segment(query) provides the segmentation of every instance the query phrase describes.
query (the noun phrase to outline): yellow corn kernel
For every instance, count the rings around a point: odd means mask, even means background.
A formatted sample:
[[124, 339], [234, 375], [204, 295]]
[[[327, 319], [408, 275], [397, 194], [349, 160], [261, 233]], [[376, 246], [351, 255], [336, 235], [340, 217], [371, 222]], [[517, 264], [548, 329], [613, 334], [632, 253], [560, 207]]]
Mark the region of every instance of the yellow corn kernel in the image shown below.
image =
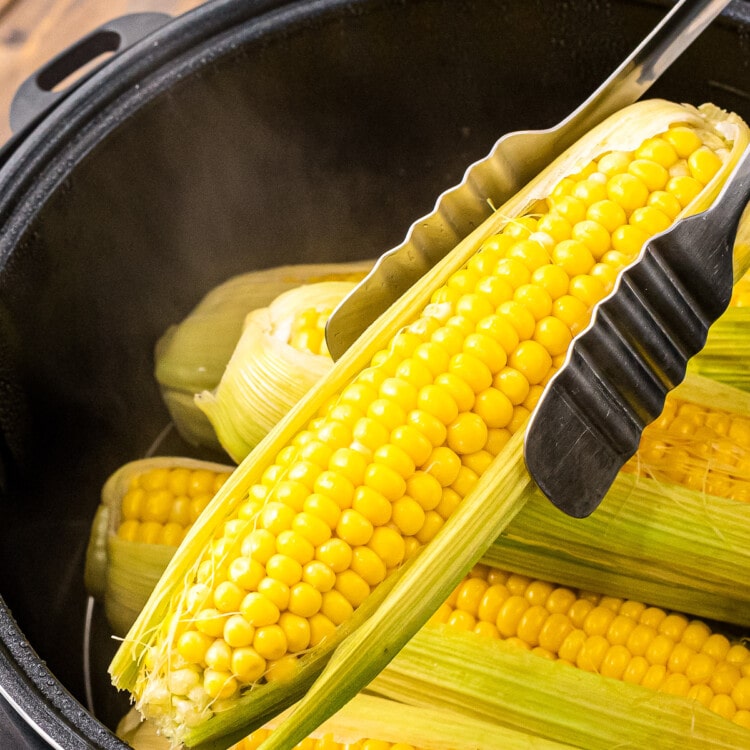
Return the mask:
[[[587, 206], [602, 200], [606, 198], [606, 176], [594, 173], [587, 178], [580, 180], [573, 187], [571, 191], [571, 196], [580, 200]], [[597, 179], [602, 176], [604, 180]]]
[[136, 519], [127, 519], [120, 524], [117, 531], [117, 537], [126, 541], [136, 541], [140, 524]]
[[667, 168], [658, 162], [651, 159], [636, 158], [628, 166], [628, 172], [637, 177], [646, 185], [650, 192], [657, 191], [663, 189], [669, 178], [669, 173]]
[[321, 574], [311, 580], [302, 581], [292, 586], [289, 591], [287, 609], [290, 613], [304, 617], [312, 617], [320, 610], [322, 603], [322, 593], [329, 591], [335, 584], [335, 574], [328, 568], [324, 583], [320, 583], [323, 576]]
[[653, 205], [648, 205], [635, 209], [632, 213], [629, 220], [631, 226], [641, 229], [644, 233], [650, 236], [666, 230], [670, 225], [672, 221], [671, 217]]
[[720, 694], [714, 696], [708, 706], [709, 710], [713, 711], [718, 714], [726, 718], [731, 720], [734, 716], [736, 712], [736, 706], [730, 696], [725, 694]]
[[692, 129], [682, 126], [674, 126], [662, 136], [674, 149], [679, 158], [687, 158], [693, 152], [701, 147], [702, 143], [700, 137]]
[[633, 157], [632, 153], [621, 151], [611, 151], [599, 158], [597, 166], [598, 171], [609, 177], [615, 174], [626, 172]]
[[539, 645], [540, 632], [545, 622], [549, 615], [548, 611], [541, 605], [537, 604], [532, 604], [523, 613], [518, 623], [516, 631], [516, 635], [532, 647]]
[[662, 136], [658, 136], [649, 139], [642, 144], [636, 149], [635, 154], [636, 159], [646, 159], [655, 162], [668, 169], [678, 161], [678, 155], [674, 147], [668, 139]]
[[559, 613], [564, 614], [568, 613], [576, 600], [577, 596], [573, 590], [566, 587], [555, 587], [550, 593], [546, 600], [545, 605], [551, 613]]
[[682, 208], [688, 205], [701, 191], [703, 186], [698, 180], [691, 176], [686, 175], [672, 177], [666, 185], [666, 191], [674, 196], [677, 200]]
[[691, 176], [704, 185], [710, 181], [722, 165], [722, 160], [715, 152], [704, 146], [698, 148], [689, 155], [687, 161]]
[[606, 290], [603, 282], [596, 277], [590, 274], [581, 274], [571, 278], [569, 288], [569, 294], [584, 303], [588, 309], [592, 308], [595, 304], [605, 296]]
[[611, 176], [607, 183], [607, 198], [616, 202], [629, 214], [635, 209], [645, 205], [648, 199], [649, 191], [645, 183], [639, 178], [632, 174], [626, 172]]
[[576, 664], [578, 655], [587, 639], [585, 632], [579, 628], [574, 628], [566, 635], [561, 644], [558, 653], [560, 659], [572, 664]]
[[292, 321], [287, 341], [289, 345], [301, 351], [306, 351], [315, 354], [327, 354], [324, 335], [326, 321], [332, 312], [333, 308], [320, 305], [313, 307], [297, 310]]
[[567, 613], [576, 627], [582, 628], [586, 618], [590, 612], [595, 606], [592, 602], [585, 598], [578, 596], [568, 609]]
[[188, 630], [179, 636], [176, 646], [177, 653], [185, 662], [198, 664], [204, 661], [205, 656], [208, 649], [213, 642], [213, 638], [195, 630]]

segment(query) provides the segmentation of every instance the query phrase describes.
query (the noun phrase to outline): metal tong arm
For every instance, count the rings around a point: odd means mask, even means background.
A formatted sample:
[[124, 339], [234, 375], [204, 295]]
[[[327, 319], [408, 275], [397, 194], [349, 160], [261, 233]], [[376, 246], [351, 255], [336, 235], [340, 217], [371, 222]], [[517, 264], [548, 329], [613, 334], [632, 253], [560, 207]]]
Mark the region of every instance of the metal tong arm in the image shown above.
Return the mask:
[[591, 96], [555, 127], [549, 129], [509, 133], [498, 140], [489, 155], [468, 168], [461, 183], [443, 193], [438, 199], [432, 212], [412, 224], [403, 243], [382, 255], [371, 272], [340, 304], [329, 319], [326, 329], [327, 346], [334, 360], [338, 359], [361, 333], [400, 296], [491, 213], [489, 203], [501, 205], [584, 133], [613, 113], [638, 99], [681, 53], [728, 4], [730, 0], [680, 0], [651, 32]]
[[557, 131], [559, 153], [571, 145], [582, 135], [610, 115], [638, 99], [670, 66], [728, 4], [730, 0], [683, 0], [678, 2], [652, 31], [589, 98], [559, 124]]
[[733, 283], [733, 244], [742, 213], [750, 198], [750, 151], [748, 147], [713, 206], [702, 213], [680, 220], [671, 228], [649, 239], [638, 259], [622, 273], [614, 291], [596, 307], [591, 325], [574, 340], [564, 364], [548, 385], [534, 411], [526, 431], [524, 449], [527, 469], [544, 494], [559, 508], [574, 517], [586, 517], [597, 507], [626, 461], [636, 452], [644, 427], [661, 413], [667, 393], [684, 379], [688, 360], [704, 347], [709, 327], [729, 305]]

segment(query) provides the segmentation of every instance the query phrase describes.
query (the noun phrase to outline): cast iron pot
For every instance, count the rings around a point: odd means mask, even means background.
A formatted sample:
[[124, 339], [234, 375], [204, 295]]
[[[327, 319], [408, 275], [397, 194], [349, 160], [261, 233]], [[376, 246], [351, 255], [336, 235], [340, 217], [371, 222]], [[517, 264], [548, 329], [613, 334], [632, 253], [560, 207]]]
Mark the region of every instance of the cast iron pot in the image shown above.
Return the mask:
[[[105, 668], [116, 646], [97, 607], [90, 619], [91, 642], [84, 641], [87, 599], [81, 578], [88, 531], [104, 479], [124, 462], [142, 456], [169, 421], [153, 378], [153, 344], [169, 324], [180, 320], [210, 288], [235, 273], [285, 262], [333, 261], [375, 256], [399, 242], [413, 219], [430, 211], [438, 194], [459, 181], [466, 166], [487, 153], [498, 136], [509, 130], [552, 126], [594, 89], [665, 13], [669, 2], [522, 0], [323, 0], [307, 2], [217, 0], [175, 20], [155, 15], [108, 26], [53, 62], [24, 87], [13, 109], [16, 134], [0, 153], [0, 681], [0, 743], [1, 747], [124, 748], [111, 731], [129, 704], [110, 687]], [[696, 103], [711, 101], [750, 119], [750, 1], [736, 0], [653, 88], [651, 94]], [[109, 50], [119, 53], [75, 89], [52, 95], [48, 91], [88, 54]], [[192, 451], [175, 440], [162, 451]]]

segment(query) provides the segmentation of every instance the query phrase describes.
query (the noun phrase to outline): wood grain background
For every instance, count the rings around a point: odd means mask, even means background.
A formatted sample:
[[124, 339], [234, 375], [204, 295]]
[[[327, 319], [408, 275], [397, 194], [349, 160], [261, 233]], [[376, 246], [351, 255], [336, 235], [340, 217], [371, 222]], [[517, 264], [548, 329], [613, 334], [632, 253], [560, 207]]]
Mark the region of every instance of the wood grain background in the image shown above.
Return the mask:
[[56, 54], [101, 24], [122, 15], [138, 12], [155, 11], [177, 16], [202, 4], [205, 0], [0, 0], [0, 144], [4, 143], [11, 134], [8, 118], [9, 108], [14, 94], [21, 82]]

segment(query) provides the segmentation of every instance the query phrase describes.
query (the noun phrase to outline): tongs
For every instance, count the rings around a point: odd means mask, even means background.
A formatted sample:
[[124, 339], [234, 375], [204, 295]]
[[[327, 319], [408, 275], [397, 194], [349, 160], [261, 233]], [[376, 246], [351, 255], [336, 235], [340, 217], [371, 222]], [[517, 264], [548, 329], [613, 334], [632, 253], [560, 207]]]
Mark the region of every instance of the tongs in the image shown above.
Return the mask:
[[525, 433], [524, 454], [527, 468], [539, 488], [558, 508], [575, 517], [586, 517], [598, 506], [624, 463], [636, 452], [644, 427], [661, 413], [667, 393], [684, 379], [688, 360], [704, 347], [710, 326], [728, 306], [732, 294], [734, 239], [743, 211], [750, 200], [750, 151], [748, 147], [709, 210], [680, 220], [668, 230], [649, 239], [635, 262], [623, 271], [613, 292], [596, 307], [591, 323], [572, 343], [562, 367], [551, 380], [533, 412]]
[[[587, 331], [578, 336], [563, 366], [545, 390], [527, 430], [524, 447], [528, 471], [543, 492], [559, 509], [578, 518], [590, 514], [602, 499], [619, 469], [635, 453], [643, 428], [661, 412], [666, 393], [683, 379], [688, 359], [704, 346], [708, 328], [728, 305], [732, 286], [732, 245], [741, 212], [748, 201], [749, 160], [746, 154], [711, 209], [678, 222], [669, 230], [651, 239], [607, 300], [600, 303]], [[327, 323], [326, 340], [332, 358], [338, 359], [363, 330], [491, 213], [491, 205], [500, 205], [580, 137], [611, 114], [637, 100], [726, 6], [730, 0], [680, 0], [633, 52], [587, 100], [552, 129], [510, 133], [498, 140], [490, 154], [468, 168], [461, 183], [439, 196], [434, 211], [412, 224], [403, 243], [382, 255], [369, 274], [337, 308]]]

